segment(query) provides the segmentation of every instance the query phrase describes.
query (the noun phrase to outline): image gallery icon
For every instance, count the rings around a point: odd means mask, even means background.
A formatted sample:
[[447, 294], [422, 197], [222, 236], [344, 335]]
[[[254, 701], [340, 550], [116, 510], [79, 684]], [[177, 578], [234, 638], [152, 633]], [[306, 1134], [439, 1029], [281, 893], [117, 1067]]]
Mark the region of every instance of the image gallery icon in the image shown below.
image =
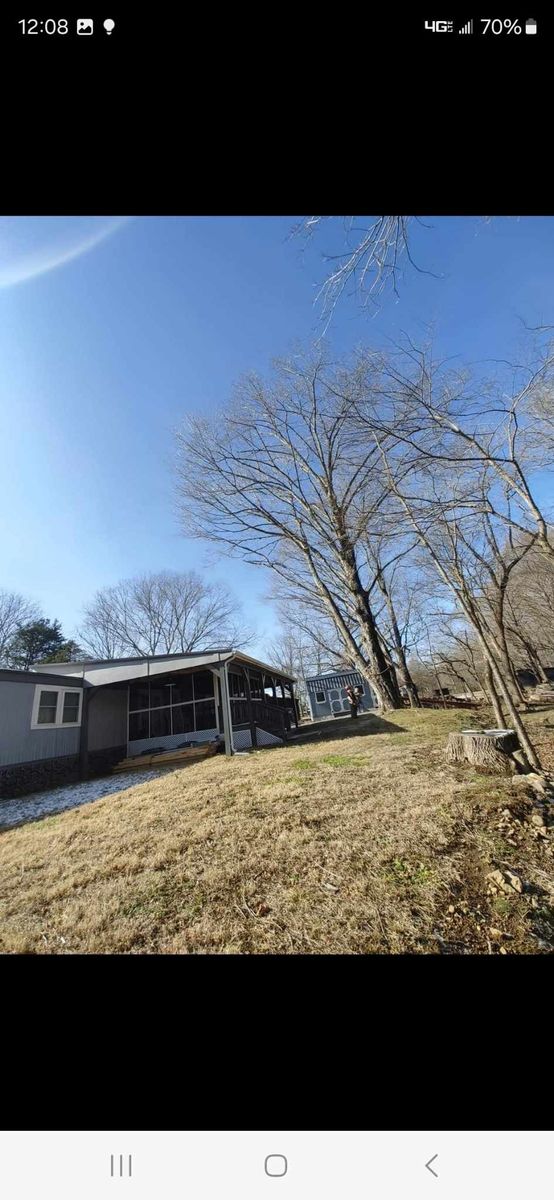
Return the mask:
[[77, 19], [77, 35], [93, 35], [93, 19]]

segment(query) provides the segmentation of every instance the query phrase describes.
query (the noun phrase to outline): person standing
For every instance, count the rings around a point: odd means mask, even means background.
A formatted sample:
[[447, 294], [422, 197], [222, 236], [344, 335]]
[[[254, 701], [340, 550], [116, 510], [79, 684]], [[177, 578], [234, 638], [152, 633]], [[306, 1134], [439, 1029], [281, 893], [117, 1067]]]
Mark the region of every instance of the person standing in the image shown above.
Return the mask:
[[351, 711], [350, 714], [352, 718], [357, 718], [358, 714], [359, 696], [356, 690], [350, 685], [346, 689], [347, 697], [351, 707]]

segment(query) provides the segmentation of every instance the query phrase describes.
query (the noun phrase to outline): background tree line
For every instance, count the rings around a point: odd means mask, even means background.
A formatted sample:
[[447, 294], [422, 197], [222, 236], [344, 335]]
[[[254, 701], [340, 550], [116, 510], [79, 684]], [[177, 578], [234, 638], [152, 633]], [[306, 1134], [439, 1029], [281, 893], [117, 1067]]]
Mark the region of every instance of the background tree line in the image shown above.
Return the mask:
[[194, 572], [163, 571], [129, 579], [99, 591], [87, 607], [76, 640], [63, 637], [60, 622], [45, 619], [37, 606], [19, 594], [0, 589], [0, 666], [27, 670], [41, 662], [59, 662], [161, 654], [184, 653], [213, 646], [245, 646], [254, 635], [242, 619], [240, 607], [230, 591], [219, 585], [206, 583]]

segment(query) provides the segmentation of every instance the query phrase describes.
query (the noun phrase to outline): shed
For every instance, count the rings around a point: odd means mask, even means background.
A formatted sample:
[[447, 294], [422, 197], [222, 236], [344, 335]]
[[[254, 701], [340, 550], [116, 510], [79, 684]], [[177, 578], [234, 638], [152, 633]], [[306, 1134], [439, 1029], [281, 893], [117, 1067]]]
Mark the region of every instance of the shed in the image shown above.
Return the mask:
[[313, 719], [332, 716], [341, 716], [350, 711], [350, 704], [347, 697], [347, 688], [351, 686], [364, 688], [359, 712], [376, 707], [376, 701], [374, 693], [359, 671], [354, 670], [346, 671], [325, 673], [305, 680], [311, 712]]

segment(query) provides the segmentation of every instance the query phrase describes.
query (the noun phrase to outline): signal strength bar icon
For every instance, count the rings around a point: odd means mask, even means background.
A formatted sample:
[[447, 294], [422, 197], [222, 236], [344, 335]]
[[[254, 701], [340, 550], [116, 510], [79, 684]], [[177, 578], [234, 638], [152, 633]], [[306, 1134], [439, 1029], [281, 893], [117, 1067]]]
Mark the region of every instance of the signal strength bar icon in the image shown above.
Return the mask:
[[458, 32], [461, 34], [473, 34], [473, 20], [469, 20]]

